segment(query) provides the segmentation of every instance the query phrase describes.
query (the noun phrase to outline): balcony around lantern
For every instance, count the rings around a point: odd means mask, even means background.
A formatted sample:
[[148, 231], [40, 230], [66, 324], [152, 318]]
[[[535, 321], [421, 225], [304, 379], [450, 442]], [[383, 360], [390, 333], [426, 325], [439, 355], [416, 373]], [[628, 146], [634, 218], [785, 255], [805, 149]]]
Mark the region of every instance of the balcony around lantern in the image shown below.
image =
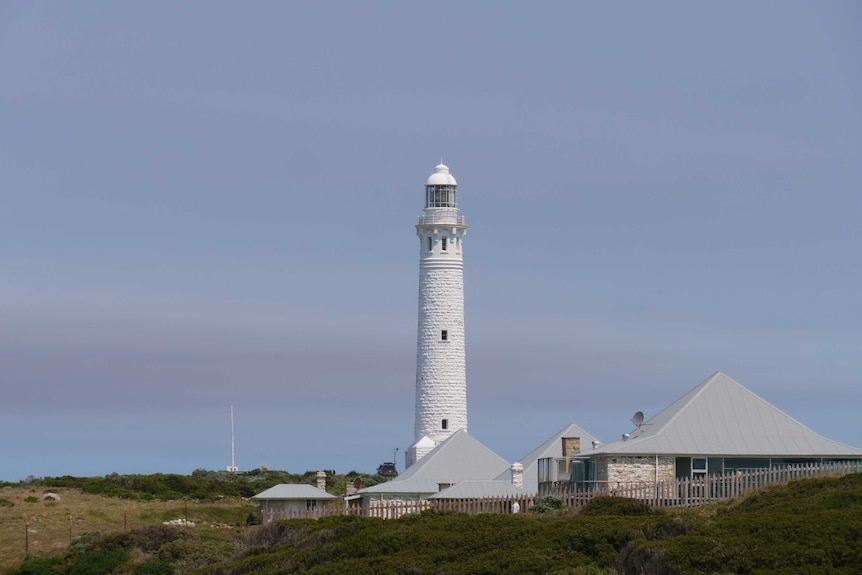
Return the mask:
[[437, 211], [418, 216], [417, 225], [423, 225], [446, 224], [452, 224], [458, 226], [465, 226], [465, 217], [458, 215], [457, 211], [435, 212]]

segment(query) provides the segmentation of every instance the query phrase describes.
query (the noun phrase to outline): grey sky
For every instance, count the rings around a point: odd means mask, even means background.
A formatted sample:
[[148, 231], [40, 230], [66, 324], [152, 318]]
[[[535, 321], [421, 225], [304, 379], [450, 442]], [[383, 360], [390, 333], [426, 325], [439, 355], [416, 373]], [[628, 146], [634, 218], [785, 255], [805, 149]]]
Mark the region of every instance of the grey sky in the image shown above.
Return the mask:
[[236, 409], [238, 466], [301, 470], [322, 468], [371, 470], [412, 440], [418, 259], [413, 224], [422, 207], [424, 182], [442, 156], [459, 182], [459, 203], [469, 225], [464, 252], [470, 433], [513, 462], [572, 420], [607, 441], [628, 430], [631, 413], [641, 409], [649, 416], [719, 369], [830, 439], [862, 447], [862, 346], [860, 184], [862, 173], [862, 9], [857, 2], [620, 3], [554, 2], [506, 6], [500, 3], [206, 2], [125, 3], [0, 3], [0, 361], [0, 479], [63, 474], [88, 475], [222, 468], [229, 463], [229, 405]]

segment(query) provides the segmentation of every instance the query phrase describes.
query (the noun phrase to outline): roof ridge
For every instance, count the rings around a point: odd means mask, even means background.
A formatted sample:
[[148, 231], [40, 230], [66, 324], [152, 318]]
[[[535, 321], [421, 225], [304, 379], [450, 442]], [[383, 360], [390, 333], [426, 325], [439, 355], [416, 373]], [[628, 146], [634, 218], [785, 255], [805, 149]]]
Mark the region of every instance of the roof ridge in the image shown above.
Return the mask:
[[709, 384], [720, 375], [726, 378], [739, 386], [739, 384], [720, 371], [716, 371], [694, 388], [672, 403], [667, 407], [652, 417], [649, 421], [645, 422], [646, 425], [665, 411], [669, 410], [679, 403], [673, 415], [659, 428], [654, 431], [652, 437], [660, 436], [682, 413], [685, 407], [692, 404], [709, 386]]

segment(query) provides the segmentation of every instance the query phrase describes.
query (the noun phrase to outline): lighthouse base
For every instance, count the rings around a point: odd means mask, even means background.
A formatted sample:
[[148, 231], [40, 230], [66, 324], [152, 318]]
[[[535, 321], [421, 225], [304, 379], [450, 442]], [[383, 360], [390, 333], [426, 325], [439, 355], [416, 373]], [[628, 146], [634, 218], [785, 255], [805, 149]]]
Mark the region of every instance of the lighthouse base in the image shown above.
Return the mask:
[[405, 456], [405, 468], [409, 467], [427, 454], [435, 448], [437, 444], [433, 440], [426, 436], [424, 436], [406, 451]]

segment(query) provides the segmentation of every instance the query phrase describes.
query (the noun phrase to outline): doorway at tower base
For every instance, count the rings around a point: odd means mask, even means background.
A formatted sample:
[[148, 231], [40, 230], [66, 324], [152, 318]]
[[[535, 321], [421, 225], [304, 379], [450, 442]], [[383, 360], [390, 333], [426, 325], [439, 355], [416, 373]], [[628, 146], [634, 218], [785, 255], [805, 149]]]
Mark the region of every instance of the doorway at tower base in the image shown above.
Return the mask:
[[406, 451], [405, 456], [405, 468], [409, 467], [426, 455], [435, 448], [437, 444], [433, 440], [426, 436], [424, 436]]

